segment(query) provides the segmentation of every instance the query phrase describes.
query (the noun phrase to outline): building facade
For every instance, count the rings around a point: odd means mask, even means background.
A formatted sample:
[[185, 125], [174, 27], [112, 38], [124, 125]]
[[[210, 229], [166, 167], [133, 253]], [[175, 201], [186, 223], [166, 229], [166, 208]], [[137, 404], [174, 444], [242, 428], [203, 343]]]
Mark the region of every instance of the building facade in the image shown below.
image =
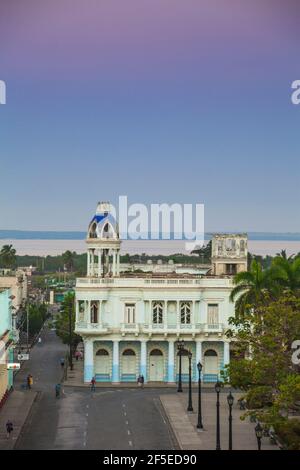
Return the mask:
[[14, 328], [12, 316], [12, 297], [10, 289], [0, 289], [0, 407], [6, 398], [9, 391], [13, 385], [13, 370], [7, 370], [7, 362], [13, 362], [14, 332]]
[[[213, 269], [219, 274], [199, 274], [171, 272], [158, 272], [122, 273], [120, 267], [120, 243], [117, 226], [110, 216], [108, 204], [99, 203], [96, 213], [89, 226], [87, 240], [88, 253], [87, 262], [87, 277], [78, 278], [76, 284], [76, 333], [82, 336], [84, 344], [84, 382], [90, 382], [93, 376], [99, 382], [135, 382], [139, 374], [143, 374], [146, 382], [156, 382], [175, 383], [178, 378], [179, 367], [178, 342], [184, 340], [184, 350], [182, 354], [182, 379], [188, 381], [188, 352], [192, 352], [192, 379], [197, 382], [197, 362], [201, 362], [203, 366], [203, 382], [215, 382], [220, 376], [220, 371], [230, 362], [230, 343], [225, 334], [228, 324], [228, 318], [234, 314], [234, 306], [229, 299], [232, 288], [232, 275], [224, 272], [228, 253], [231, 266], [243, 263], [246, 270], [247, 250], [247, 235], [228, 235], [233, 243], [225, 243], [221, 258], [212, 256]], [[230, 268], [234, 271], [241, 268]]]

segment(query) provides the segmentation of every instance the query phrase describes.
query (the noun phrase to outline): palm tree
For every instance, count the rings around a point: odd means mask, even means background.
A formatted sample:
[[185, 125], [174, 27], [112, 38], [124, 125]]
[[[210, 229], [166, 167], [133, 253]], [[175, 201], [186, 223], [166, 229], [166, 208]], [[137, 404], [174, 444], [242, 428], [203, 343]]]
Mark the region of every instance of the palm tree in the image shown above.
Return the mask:
[[294, 254], [293, 254], [288, 257], [287, 256], [286, 249], [282, 249], [279, 253], [276, 253], [276, 257], [279, 257], [286, 260], [291, 261], [293, 260]]
[[285, 258], [278, 256], [273, 260], [271, 267], [270, 274], [272, 279], [280, 286], [285, 289], [295, 292], [300, 289], [300, 258], [291, 259], [291, 257]]
[[63, 261], [68, 271], [73, 271], [74, 267], [74, 263], [76, 254], [76, 252], [72, 252], [69, 250], [66, 251], [66, 252], [62, 254]]
[[237, 317], [243, 317], [244, 313], [251, 308], [258, 306], [261, 303], [265, 302], [269, 295], [275, 293], [276, 287], [275, 282], [272, 286], [269, 270], [263, 270], [261, 264], [254, 260], [251, 263], [250, 270], [236, 274], [233, 281], [235, 285], [230, 295], [230, 300], [235, 303], [235, 309]]
[[1, 265], [5, 268], [11, 268], [15, 265], [16, 261], [16, 251], [13, 247], [13, 245], [3, 245], [3, 246], [0, 252], [0, 259]]

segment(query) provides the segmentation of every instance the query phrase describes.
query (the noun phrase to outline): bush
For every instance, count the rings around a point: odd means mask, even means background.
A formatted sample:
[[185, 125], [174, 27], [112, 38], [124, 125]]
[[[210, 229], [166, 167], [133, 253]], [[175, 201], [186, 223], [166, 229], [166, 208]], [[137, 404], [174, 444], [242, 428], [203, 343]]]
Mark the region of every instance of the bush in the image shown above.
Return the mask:
[[283, 446], [284, 449], [289, 450], [300, 450], [300, 421], [297, 419], [292, 419], [276, 424], [274, 427], [276, 435]]
[[271, 387], [265, 386], [259, 386], [250, 390], [247, 394], [247, 408], [250, 409], [258, 409], [263, 408], [266, 406], [271, 406], [273, 402], [272, 391]]

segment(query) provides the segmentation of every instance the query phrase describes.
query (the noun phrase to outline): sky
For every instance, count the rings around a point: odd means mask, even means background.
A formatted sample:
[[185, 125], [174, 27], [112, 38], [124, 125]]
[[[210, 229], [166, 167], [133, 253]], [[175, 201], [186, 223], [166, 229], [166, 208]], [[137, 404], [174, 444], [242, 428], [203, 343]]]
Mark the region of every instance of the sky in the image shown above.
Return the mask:
[[300, 78], [300, 2], [295, 0], [56, 0], [0, 0], [0, 80], [6, 81], [6, 105], [0, 105], [0, 229], [41, 230], [85, 230], [100, 199], [117, 203], [119, 195], [127, 195], [129, 203], [203, 203], [205, 207], [205, 231], [300, 231], [299, 153], [300, 107], [291, 103], [291, 83]]

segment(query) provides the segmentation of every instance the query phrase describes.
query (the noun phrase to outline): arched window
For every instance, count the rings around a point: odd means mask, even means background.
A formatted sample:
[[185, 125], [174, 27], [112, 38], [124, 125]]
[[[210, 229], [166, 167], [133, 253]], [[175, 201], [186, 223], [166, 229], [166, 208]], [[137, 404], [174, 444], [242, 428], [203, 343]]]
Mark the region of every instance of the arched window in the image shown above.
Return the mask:
[[98, 323], [98, 302], [96, 301], [91, 303], [91, 323]]
[[115, 232], [112, 226], [108, 221], [103, 227], [102, 232], [102, 238], [115, 238]]
[[94, 222], [91, 227], [90, 230], [89, 237], [92, 238], [97, 238], [97, 235], [96, 230], [97, 226], [96, 222]]
[[161, 350], [157, 349], [153, 349], [150, 353], [150, 356], [163, 356], [163, 354]]
[[127, 349], [123, 351], [123, 356], [135, 356], [136, 354], [134, 350], [130, 349]]
[[217, 356], [217, 354], [215, 350], [210, 349], [206, 351], [204, 355], [204, 356], [208, 357]]
[[161, 302], [154, 302], [153, 305], [152, 311], [152, 315], [153, 323], [156, 324], [162, 324], [163, 322], [163, 303]]
[[191, 322], [191, 306], [190, 302], [182, 302], [180, 306], [181, 324], [190, 324]]
[[109, 352], [105, 349], [99, 349], [96, 353], [97, 356], [109, 356]]

